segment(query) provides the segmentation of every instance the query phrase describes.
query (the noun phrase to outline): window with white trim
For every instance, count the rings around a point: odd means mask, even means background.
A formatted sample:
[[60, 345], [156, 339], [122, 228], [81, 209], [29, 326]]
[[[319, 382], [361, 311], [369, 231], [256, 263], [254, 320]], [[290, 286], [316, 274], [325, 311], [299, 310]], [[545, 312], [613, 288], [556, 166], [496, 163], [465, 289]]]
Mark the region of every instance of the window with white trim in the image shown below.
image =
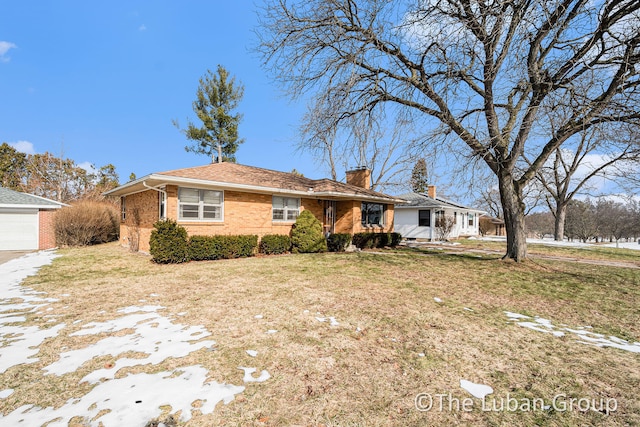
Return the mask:
[[181, 220], [219, 221], [222, 221], [223, 201], [223, 192], [221, 191], [187, 188], [179, 188], [178, 200], [179, 218]]
[[468, 215], [468, 223], [469, 227], [473, 227], [474, 225], [474, 214], [470, 213]]
[[124, 221], [126, 220], [126, 198], [127, 197], [123, 196], [119, 199], [121, 199], [121, 220]]
[[272, 221], [295, 221], [299, 215], [300, 209], [300, 198], [294, 198], [277, 196], [273, 196], [272, 201]]

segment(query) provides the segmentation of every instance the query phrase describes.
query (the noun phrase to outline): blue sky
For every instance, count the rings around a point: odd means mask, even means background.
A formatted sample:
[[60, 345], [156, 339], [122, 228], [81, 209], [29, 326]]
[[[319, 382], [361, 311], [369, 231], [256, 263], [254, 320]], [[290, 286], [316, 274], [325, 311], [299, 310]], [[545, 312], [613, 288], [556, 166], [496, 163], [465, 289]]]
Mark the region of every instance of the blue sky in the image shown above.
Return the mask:
[[296, 168], [310, 178], [324, 177], [326, 172], [311, 157], [295, 153], [298, 125], [305, 108], [304, 102], [290, 103], [263, 69], [257, 54], [250, 49], [257, 42], [254, 33], [257, 22], [256, 8], [252, 1], [139, 1], [115, 2], [22, 0], [2, 3], [0, 19], [0, 140], [39, 153], [47, 151], [70, 158], [80, 164], [115, 165], [123, 183], [133, 171], [139, 178], [148, 173], [206, 164], [209, 160], [204, 156], [185, 152], [184, 148], [189, 142], [171, 123], [176, 118], [184, 126], [189, 118], [198, 124], [191, 107], [200, 78], [208, 69], [215, 70], [219, 63], [245, 85], [245, 94], [238, 110], [245, 115], [239, 131], [246, 142], [240, 146], [237, 156], [239, 163], [286, 171]]

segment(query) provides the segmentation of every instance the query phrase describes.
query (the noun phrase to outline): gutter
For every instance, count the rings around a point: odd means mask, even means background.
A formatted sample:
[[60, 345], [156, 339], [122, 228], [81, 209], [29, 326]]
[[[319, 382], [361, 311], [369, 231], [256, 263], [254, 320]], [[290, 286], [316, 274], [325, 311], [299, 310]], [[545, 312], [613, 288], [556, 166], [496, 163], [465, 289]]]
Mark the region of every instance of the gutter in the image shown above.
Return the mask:
[[163, 202], [165, 205], [164, 209], [165, 211], [164, 215], [166, 215], [166, 209], [167, 193], [165, 190], [159, 189], [161, 188], [151, 186], [146, 183], [146, 179], [145, 181], [142, 181], [143, 186], [148, 189], [157, 191], [158, 192], [162, 194], [163, 198]]

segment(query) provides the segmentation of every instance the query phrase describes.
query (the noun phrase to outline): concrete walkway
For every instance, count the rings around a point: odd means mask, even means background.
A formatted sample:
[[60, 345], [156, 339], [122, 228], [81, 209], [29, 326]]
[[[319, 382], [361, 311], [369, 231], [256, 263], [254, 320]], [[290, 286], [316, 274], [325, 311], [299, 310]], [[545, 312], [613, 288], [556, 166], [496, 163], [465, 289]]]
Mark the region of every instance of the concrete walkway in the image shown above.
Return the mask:
[[16, 258], [18, 258], [26, 254], [32, 252], [30, 251], [0, 251], [0, 264], [2, 264]]

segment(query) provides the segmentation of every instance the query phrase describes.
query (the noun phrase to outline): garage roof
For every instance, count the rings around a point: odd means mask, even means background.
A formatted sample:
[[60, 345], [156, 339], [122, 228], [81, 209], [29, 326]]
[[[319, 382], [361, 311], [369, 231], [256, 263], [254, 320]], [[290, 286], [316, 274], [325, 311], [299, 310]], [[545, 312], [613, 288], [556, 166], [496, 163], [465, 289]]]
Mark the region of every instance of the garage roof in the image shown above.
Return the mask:
[[0, 208], [27, 208], [50, 209], [58, 209], [66, 205], [60, 202], [55, 201], [41, 197], [25, 193], [14, 191], [6, 188], [0, 187]]

